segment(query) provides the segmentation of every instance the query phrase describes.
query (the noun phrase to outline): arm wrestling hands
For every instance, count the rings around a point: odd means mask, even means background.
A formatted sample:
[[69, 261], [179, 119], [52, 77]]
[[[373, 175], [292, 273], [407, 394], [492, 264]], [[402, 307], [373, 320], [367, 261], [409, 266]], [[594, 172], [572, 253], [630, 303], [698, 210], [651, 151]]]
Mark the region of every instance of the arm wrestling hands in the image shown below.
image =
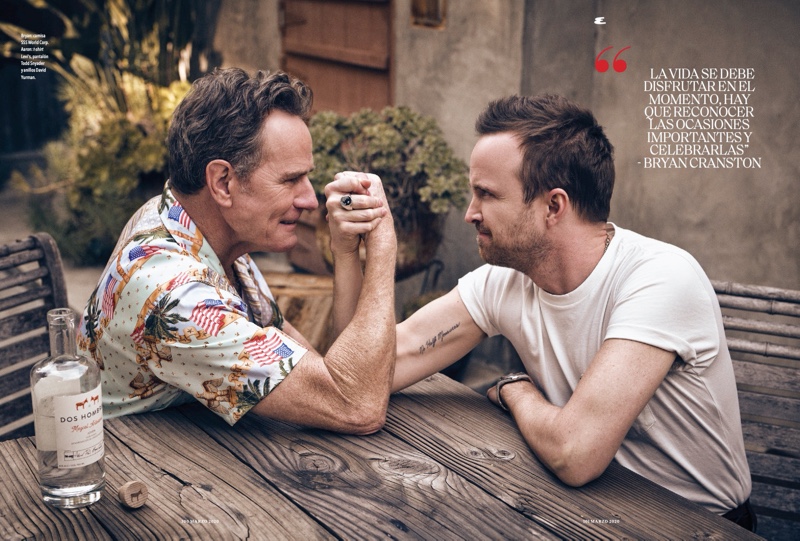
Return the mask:
[[[330, 244], [334, 262], [334, 336], [338, 336], [350, 322], [355, 312], [364, 279], [360, 254], [360, 247], [363, 238], [368, 258], [371, 250], [381, 249], [370, 244], [390, 242], [396, 254], [396, 241], [389, 207], [380, 179], [376, 175], [357, 172], [343, 172], [335, 175], [334, 180], [325, 187], [327, 217], [331, 234]], [[394, 276], [394, 261], [391, 268], [382, 268], [384, 273]], [[345, 208], [342, 202], [342, 197], [349, 197], [351, 201], [349, 208]], [[394, 296], [383, 301], [392, 304], [393, 311]]]
[[[369, 434], [381, 429], [385, 421], [396, 354], [396, 340], [394, 306], [394, 271], [397, 245], [391, 214], [379, 179], [374, 175], [348, 172], [337, 174], [333, 182], [325, 188], [335, 267], [334, 288], [334, 319], [339, 312], [348, 311], [350, 316], [337, 332], [337, 338], [323, 357], [310, 349], [284, 380], [252, 409], [257, 414], [272, 418], [346, 433]], [[366, 263], [363, 276], [358, 251], [362, 235], [366, 246]], [[345, 210], [340, 203], [341, 195], [352, 194], [353, 210]]]

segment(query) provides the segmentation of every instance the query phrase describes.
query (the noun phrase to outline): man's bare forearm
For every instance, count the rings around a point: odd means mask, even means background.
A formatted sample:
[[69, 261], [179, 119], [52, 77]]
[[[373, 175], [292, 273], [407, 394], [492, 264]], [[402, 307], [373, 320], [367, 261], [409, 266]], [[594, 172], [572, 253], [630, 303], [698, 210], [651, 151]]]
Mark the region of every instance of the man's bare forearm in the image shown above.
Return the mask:
[[478, 344], [486, 335], [475, 323], [463, 303], [456, 288], [445, 295], [425, 305], [397, 327], [398, 348], [395, 372], [393, 378], [393, 391], [398, 391], [423, 379], [445, 368], [464, 356]]
[[363, 283], [363, 276], [359, 253], [357, 252], [338, 256], [334, 253], [334, 285], [333, 296], [334, 300], [333, 311], [333, 336], [337, 338], [351, 321], [356, 311]]
[[367, 238], [366, 266], [361, 289], [353, 316], [325, 357], [325, 363], [333, 381], [346, 407], [361, 408], [366, 412], [382, 411], [385, 415], [394, 369], [396, 353], [396, 324], [394, 312], [394, 272], [396, 257], [396, 242], [390, 218]]

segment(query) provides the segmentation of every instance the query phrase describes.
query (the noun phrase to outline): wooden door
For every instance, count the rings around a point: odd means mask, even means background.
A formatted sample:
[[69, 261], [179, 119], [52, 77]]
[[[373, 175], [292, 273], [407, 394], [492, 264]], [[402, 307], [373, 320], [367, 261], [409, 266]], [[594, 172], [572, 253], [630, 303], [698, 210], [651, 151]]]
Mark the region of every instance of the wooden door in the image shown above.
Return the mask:
[[310, 85], [314, 93], [314, 111], [332, 110], [342, 114], [349, 114], [365, 107], [379, 110], [392, 103], [391, 66], [391, 0], [283, 0], [281, 4], [282, 16], [281, 26], [283, 47], [282, 68]]

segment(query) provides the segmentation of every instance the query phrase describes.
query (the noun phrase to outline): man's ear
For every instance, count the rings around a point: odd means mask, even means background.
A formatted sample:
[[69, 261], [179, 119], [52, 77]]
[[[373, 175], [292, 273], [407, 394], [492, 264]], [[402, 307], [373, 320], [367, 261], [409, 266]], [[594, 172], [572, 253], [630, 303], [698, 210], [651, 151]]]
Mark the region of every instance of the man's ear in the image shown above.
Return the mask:
[[556, 188], [549, 191], [547, 195], [548, 213], [548, 220], [559, 221], [564, 217], [568, 209], [569, 203], [569, 196], [562, 188]]
[[231, 203], [230, 183], [235, 175], [233, 168], [229, 162], [220, 159], [216, 159], [208, 163], [205, 170], [206, 178], [206, 184], [212, 197], [220, 206], [229, 207]]

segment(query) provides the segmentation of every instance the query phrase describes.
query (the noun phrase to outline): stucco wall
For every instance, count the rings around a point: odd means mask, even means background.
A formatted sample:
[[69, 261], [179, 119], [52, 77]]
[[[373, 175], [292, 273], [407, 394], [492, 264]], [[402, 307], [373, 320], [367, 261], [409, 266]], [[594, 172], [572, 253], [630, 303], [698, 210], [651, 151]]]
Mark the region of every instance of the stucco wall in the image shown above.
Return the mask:
[[[617, 185], [612, 203], [612, 220], [646, 234], [678, 245], [693, 253], [712, 278], [800, 289], [800, 159], [795, 136], [800, 122], [800, 88], [797, 71], [800, 48], [796, 36], [800, 23], [800, 4], [790, 0], [756, 1], [683, 1], [603, 2], [608, 24], [599, 28], [596, 51], [607, 45], [632, 45], [626, 56], [630, 67], [625, 73], [595, 73], [591, 104], [616, 147]], [[754, 91], [748, 99], [754, 109], [751, 121], [752, 139], [745, 155], [761, 158], [761, 169], [645, 169], [638, 162], [649, 153], [645, 135], [649, 125], [643, 114], [648, 98], [642, 83], [650, 77], [650, 70], [669, 67], [754, 68]]]
[[279, 24], [278, 0], [220, 0], [213, 41], [214, 48], [221, 53], [221, 67], [239, 67], [251, 72], [257, 70], [276, 70], [280, 67], [281, 39]]

